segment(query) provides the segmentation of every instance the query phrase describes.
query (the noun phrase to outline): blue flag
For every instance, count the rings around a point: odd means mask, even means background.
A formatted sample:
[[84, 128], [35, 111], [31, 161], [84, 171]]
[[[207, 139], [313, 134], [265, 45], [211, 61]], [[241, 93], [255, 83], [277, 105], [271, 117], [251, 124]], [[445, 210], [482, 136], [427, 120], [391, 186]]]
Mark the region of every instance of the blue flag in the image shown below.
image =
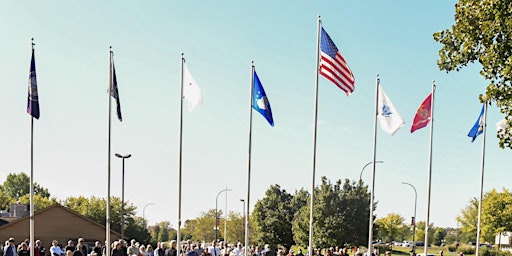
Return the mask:
[[28, 92], [27, 113], [29, 114], [34, 118], [39, 119], [40, 115], [37, 86], [36, 71], [35, 62], [34, 49], [32, 49], [32, 55], [30, 69], [28, 85]]
[[112, 81], [111, 96], [116, 100], [117, 110], [117, 114], [119, 121], [122, 121], [122, 116], [121, 111], [120, 100], [118, 90], [117, 81], [116, 76], [114, 63], [112, 61], [112, 77], [113, 75]]
[[253, 93], [252, 106], [254, 109], [264, 116], [271, 126], [274, 126], [274, 122], [273, 119], [270, 105], [263, 87], [257, 75], [256, 71], [254, 71]]
[[470, 142], [474, 142], [477, 136], [483, 133], [483, 118], [485, 104], [484, 106], [483, 104], [481, 112], [477, 120], [474, 125], [471, 129], [468, 134], [468, 137], [472, 137], [472, 141]]

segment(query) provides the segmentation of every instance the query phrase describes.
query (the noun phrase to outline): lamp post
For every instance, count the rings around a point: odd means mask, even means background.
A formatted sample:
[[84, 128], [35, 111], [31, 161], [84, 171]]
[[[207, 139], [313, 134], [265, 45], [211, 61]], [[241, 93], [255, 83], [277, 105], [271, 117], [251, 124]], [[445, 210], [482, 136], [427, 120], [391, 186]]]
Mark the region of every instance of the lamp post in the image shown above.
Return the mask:
[[417, 197], [417, 193], [416, 189], [412, 184], [404, 182], [401, 184], [408, 185], [413, 188], [413, 189], [415, 193], [415, 201], [414, 210], [413, 225], [413, 232], [412, 237], [413, 245], [413, 251], [415, 252], [416, 247], [415, 238], [415, 231], [416, 215]]
[[[360, 173], [360, 177], [359, 180], [362, 180], [362, 176], [363, 172], [367, 166], [373, 163], [373, 160], [372, 162], [368, 162], [368, 163], [364, 165]], [[375, 163], [383, 163], [383, 161], [375, 161]]]
[[132, 157], [131, 156], [131, 154], [124, 155], [118, 154], [120, 153], [115, 153], [115, 156], [122, 159], [122, 190], [121, 215], [121, 238], [124, 239], [124, 169], [125, 163], [124, 165], [125, 159]]
[[[244, 233], [245, 235], [245, 215], [246, 217], [245, 212], [245, 201], [244, 199], [240, 199], [240, 202], [242, 202], [243, 210], [243, 221], [244, 219], [243, 223], [244, 221], [243, 227]], [[245, 244], [244, 246], [246, 246]]]
[[219, 222], [218, 209], [218, 198], [222, 192], [232, 191], [226, 187], [227, 188], [221, 191], [217, 194], [216, 201], [215, 220], [215, 242], [217, 242], [218, 238], [218, 226]]
[[145, 211], [147, 206], [156, 204], [154, 203], [150, 203], [146, 204], [143, 208], [143, 216], [144, 226], [144, 230], [148, 229], [147, 228], [147, 224], [145, 216]]

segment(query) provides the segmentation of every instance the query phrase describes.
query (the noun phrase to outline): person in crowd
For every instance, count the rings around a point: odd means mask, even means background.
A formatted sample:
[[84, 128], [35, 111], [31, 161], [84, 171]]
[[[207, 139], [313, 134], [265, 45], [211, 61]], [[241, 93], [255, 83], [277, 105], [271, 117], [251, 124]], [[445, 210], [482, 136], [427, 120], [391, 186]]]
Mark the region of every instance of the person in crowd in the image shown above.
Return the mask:
[[148, 254], [148, 256], [154, 256], [154, 252], [153, 248], [151, 244], [148, 244], [146, 250]]
[[264, 247], [264, 249], [263, 256], [276, 256], [276, 252], [272, 250], [269, 244], [265, 244]]
[[154, 252], [154, 256], [164, 256], [165, 254], [166, 246], [165, 242], [159, 242], [158, 244], [157, 242], [157, 247], [155, 251]]
[[140, 251], [136, 244], [138, 242], [134, 239], [132, 239], [131, 242], [130, 246], [127, 248], [127, 252], [128, 256], [139, 256], [140, 252]]
[[242, 248], [243, 250], [241, 242], [238, 242], [236, 248], [235, 247], [234, 252], [235, 256], [241, 256], [242, 251], [243, 252]]
[[211, 254], [211, 256], [221, 256], [221, 252], [219, 248], [217, 246], [216, 241], [213, 241], [211, 246], [208, 249], [209, 254]]
[[140, 254], [138, 255], [143, 256], [149, 256], [149, 254], [146, 249], [146, 246], [142, 244], [142, 245], [139, 246], [139, 250]]
[[304, 256], [304, 254], [303, 254], [301, 249], [299, 249], [297, 254], [295, 255], [298, 256]]
[[71, 240], [69, 240], [66, 247], [65, 246], [64, 251], [68, 252], [67, 251], [69, 250], [73, 252], [75, 251], [75, 249], [74, 242]]
[[165, 249], [165, 254], [163, 255], [168, 256], [177, 256], [177, 250], [176, 248], [177, 244], [176, 240], [172, 240], [170, 243], [170, 249], [169, 247], [166, 251]]
[[98, 241], [96, 241], [91, 253], [92, 255], [92, 252], [96, 253], [97, 256], [102, 256], [102, 252], [101, 243]]
[[203, 243], [198, 242], [197, 246], [195, 248], [196, 254], [199, 256], [201, 256], [202, 255], [204, 251], [204, 247]]
[[17, 256], [17, 251], [15, 246], [15, 242], [14, 238], [9, 238], [7, 242], [6, 240], [6, 244], [3, 250], [3, 256]]
[[127, 256], [128, 255], [127, 253], [128, 245], [127, 247], [127, 242], [123, 239], [119, 239], [120, 248], [123, 254], [123, 256]]
[[122, 251], [121, 244], [119, 241], [115, 241], [113, 245], [113, 247], [111, 255], [114, 256], [124, 256], [124, 252]]
[[83, 256], [87, 256], [88, 254], [88, 249], [83, 238], [78, 238], [77, 243], [77, 245], [75, 251], [77, 251], [81, 252]]
[[52, 242], [52, 246], [50, 247], [50, 251], [51, 255], [49, 256], [60, 256], [64, 254], [64, 252], [59, 245], [57, 240], [53, 240]]
[[24, 242], [23, 242], [18, 246], [18, 250], [17, 252], [18, 256], [30, 256], [30, 252], [29, 252], [27, 244]]
[[69, 250], [67, 251], [66, 251], [65, 255], [68, 256], [73, 256], [73, 252]]
[[187, 254], [187, 256], [199, 256], [199, 255], [196, 250], [196, 245], [194, 244], [190, 244], [190, 250]]
[[[41, 245], [41, 241], [40, 240], [36, 240], [35, 242], [34, 251], [34, 256], [45, 256], [46, 252], [44, 247]], [[29, 247], [29, 252], [31, 248], [32, 247]]]

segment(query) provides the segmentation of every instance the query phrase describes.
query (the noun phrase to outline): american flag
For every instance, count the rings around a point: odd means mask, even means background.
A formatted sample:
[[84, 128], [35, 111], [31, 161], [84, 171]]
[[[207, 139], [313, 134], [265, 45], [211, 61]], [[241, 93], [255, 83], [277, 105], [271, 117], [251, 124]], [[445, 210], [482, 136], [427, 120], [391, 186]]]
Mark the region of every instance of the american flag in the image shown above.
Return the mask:
[[347, 96], [354, 91], [355, 80], [353, 75], [345, 60], [332, 40], [322, 26], [321, 34], [320, 47], [321, 52], [320, 61], [320, 74], [328, 79], [345, 92]]

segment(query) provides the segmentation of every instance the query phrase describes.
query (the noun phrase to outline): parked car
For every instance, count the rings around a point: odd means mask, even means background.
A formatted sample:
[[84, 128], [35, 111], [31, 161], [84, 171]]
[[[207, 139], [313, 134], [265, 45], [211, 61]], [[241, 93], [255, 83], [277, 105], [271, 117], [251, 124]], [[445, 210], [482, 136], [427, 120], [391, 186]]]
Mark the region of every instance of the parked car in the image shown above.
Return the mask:
[[402, 242], [396, 241], [394, 241], [392, 242], [394, 246], [402, 246]]
[[416, 246], [424, 246], [424, 242], [418, 241], [415, 242]]
[[[427, 256], [437, 256], [435, 254], [427, 253]], [[417, 256], [423, 256], [426, 254], [422, 253], [418, 253], [420, 254], [417, 254]]]
[[413, 246], [411, 245], [413, 244], [408, 241], [403, 241], [401, 246], [404, 247], [408, 247]]

